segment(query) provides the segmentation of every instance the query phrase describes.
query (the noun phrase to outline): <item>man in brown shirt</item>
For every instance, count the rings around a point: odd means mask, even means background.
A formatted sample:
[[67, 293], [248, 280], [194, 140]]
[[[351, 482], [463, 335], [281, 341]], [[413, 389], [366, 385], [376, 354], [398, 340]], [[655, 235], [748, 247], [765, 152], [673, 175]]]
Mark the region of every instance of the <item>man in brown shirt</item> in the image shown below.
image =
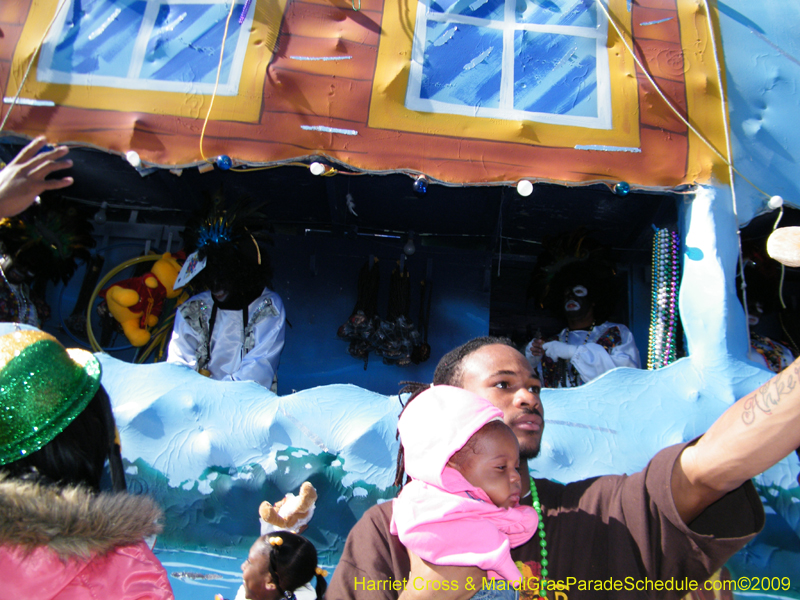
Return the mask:
[[[658, 453], [643, 471], [630, 476], [608, 476], [562, 485], [544, 480], [534, 480], [541, 506], [544, 532], [512, 552], [525, 577], [521, 598], [537, 598], [542, 579], [546, 579], [549, 600], [574, 600], [602, 598], [680, 597], [702, 586], [702, 582], [759, 531], [764, 522], [763, 507], [749, 479], [800, 447], [800, 386], [797, 381], [800, 368], [798, 363], [728, 409], [699, 441], [667, 448]], [[469, 599], [482, 585], [484, 572], [476, 568], [432, 565], [410, 555], [389, 530], [391, 502], [369, 509], [351, 532], [325, 598], [332, 599]], [[433, 384], [456, 385], [486, 398], [504, 412], [504, 419], [518, 437], [523, 481], [530, 481], [526, 461], [538, 455], [544, 424], [539, 380], [535, 378], [526, 359], [506, 339], [478, 338], [446, 354], [437, 367]]]

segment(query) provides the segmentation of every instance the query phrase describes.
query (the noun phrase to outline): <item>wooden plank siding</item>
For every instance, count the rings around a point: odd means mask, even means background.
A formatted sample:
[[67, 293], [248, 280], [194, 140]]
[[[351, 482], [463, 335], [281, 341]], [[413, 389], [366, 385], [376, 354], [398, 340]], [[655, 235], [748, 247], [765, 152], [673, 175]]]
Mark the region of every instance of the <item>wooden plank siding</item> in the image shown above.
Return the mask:
[[[209, 158], [224, 153], [244, 162], [262, 164], [293, 160], [312, 155], [325, 155], [361, 171], [422, 171], [435, 179], [456, 183], [512, 181], [525, 177], [576, 184], [599, 180], [624, 180], [643, 187], [668, 187], [684, 183], [688, 150], [686, 126], [674, 116], [638, 69], [640, 153], [580, 150], [529, 143], [537, 138], [537, 123], [520, 122], [518, 139], [500, 142], [453, 136], [415, 133], [369, 128], [368, 119], [379, 45], [382, 19], [398, 19], [398, 15], [383, 14], [383, 0], [362, 0], [360, 11], [354, 11], [350, 2], [318, 0], [288, 1], [273, 57], [267, 68], [260, 117], [256, 123], [211, 119], [205, 131], [202, 154]], [[182, 116], [90, 110], [65, 106], [54, 108], [17, 106], [5, 129], [32, 136], [44, 130], [53, 141], [84, 143], [122, 153], [133, 147], [146, 162], [164, 166], [197, 164], [201, 159], [199, 140], [205, 114], [188, 104]], [[684, 112], [687, 108], [685, 83], [676, 0], [638, 0], [631, 5], [636, 51], [672, 104]], [[30, 0], [17, 0], [0, 6], [0, 82], [7, 94], [10, 64]], [[320, 127], [346, 130], [354, 135], [302, 129]], [[305, 60], [311, 58], [337, 58], [333, 60]]]
[[[5, 90], [9, 76], [13, 54], [21, 34], [28, 11], [28, 6], [26, 2], [4, 2], [0, 7], [0, 82]], [[5, 109], [1, 109], [0, 114], [5, 114]]]

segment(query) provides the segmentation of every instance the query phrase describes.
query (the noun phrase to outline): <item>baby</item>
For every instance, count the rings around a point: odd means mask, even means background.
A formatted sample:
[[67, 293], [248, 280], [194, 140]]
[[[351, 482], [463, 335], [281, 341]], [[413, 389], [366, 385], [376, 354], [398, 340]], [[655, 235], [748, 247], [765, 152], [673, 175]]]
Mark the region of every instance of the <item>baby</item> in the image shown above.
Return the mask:
[[537, 529], [538, 519], [534, 508], [519, 505], [521, 490], [518, 442], [513, 432], [503, 421], [503, 413], [488, 401], [462, 389], [448, 386], [434, 386], [423, 392], [406, 406], [400, 417], [398, 428], [404, 451], [405, 472], [412, 478], [394, 501], [391, 530], [407, 548], [425, 560], [435, 564], [477, 566], [487, 571], [489, 577], [504, 579], [515, 584], [521, 582], [521, 574], [510, 556], [510, 550], [531, 538]]

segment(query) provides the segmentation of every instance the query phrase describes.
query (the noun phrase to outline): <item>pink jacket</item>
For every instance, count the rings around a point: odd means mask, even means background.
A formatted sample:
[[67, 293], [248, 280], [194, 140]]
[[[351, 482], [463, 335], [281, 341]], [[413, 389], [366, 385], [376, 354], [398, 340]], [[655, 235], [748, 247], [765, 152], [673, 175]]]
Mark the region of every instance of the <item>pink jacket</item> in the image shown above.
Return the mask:
[[26, 482], [0, 475], [0, 600], [94, 600], [101, 598], [120, 600], [175, 600], [165, 569], [142, 539], [161, 530], [157, 522], [162, 513], [148, 497], [123, 494], [92, 494], [81, 488], [62, 488]]
[[95, 556], [87, 560], [71, 559], [65, 562], [54, 552], [44, 547], [37, 548], [28, 556], [20, 546], [0, 546], [0, 571], [3, 575], [0, 587], [0, 599], [52, 600], [94, 600], [101, 598], [120, 600], [172, 600], [173, 596], [166, 571], [144, 541], [137, 544], [115, 548], [105, 555]]
[[405, 546], [427, 561], [437, 564], [476, 566], [488, 571], [491, 577], [499, 577], [512, 582], [520, 582], [521, 575], [510, 555], [510, 548], [520, 545], [532, 537], [537, 528], [538, 518], [534, 508], [523, 506], [506, 509], [495, 506], [483, 490], [474, 487], [456, 470], [446, 465], [449, 460], [484, 424], [496, 419], [502, 419], [503, 413], [487, 401], [462, 389], [446, 386], [435, 386], [424, 392], [410, 403], [402, 413], [398, 427], [404, 448], [405, 471], [413, 479], [394, 501], [391, 530]]

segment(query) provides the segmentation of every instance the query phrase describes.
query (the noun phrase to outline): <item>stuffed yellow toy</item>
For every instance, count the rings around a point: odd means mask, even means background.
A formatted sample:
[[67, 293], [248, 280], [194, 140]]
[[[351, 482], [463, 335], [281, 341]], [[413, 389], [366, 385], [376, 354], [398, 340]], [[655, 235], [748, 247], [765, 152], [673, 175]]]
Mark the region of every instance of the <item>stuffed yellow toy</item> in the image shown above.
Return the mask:
[[150, 272], [141, 276], [121, 281], [101, 291], [99, 295], [105, 299], [110, 312], [121, 325], [125, 335], [132, 345], [136, 347], [143, 346], [149, 342], [151, 335], [149, 329], [157, 324], [166, 299], [174, 298], [180, 295], [182, 288], [172, 290], [182, 266], [170, 254], [166, 253], [153, 264]]
[[304, 482], [301, 486], [297, 496], [290, 493], [273, 505], [265, 501], [259, 506], [259, 513], [261, 525], [261, 536], [280, 530], [287, 530], [300, 534], [313, 516], [317, 494], [316, 490], [310, 482]]

